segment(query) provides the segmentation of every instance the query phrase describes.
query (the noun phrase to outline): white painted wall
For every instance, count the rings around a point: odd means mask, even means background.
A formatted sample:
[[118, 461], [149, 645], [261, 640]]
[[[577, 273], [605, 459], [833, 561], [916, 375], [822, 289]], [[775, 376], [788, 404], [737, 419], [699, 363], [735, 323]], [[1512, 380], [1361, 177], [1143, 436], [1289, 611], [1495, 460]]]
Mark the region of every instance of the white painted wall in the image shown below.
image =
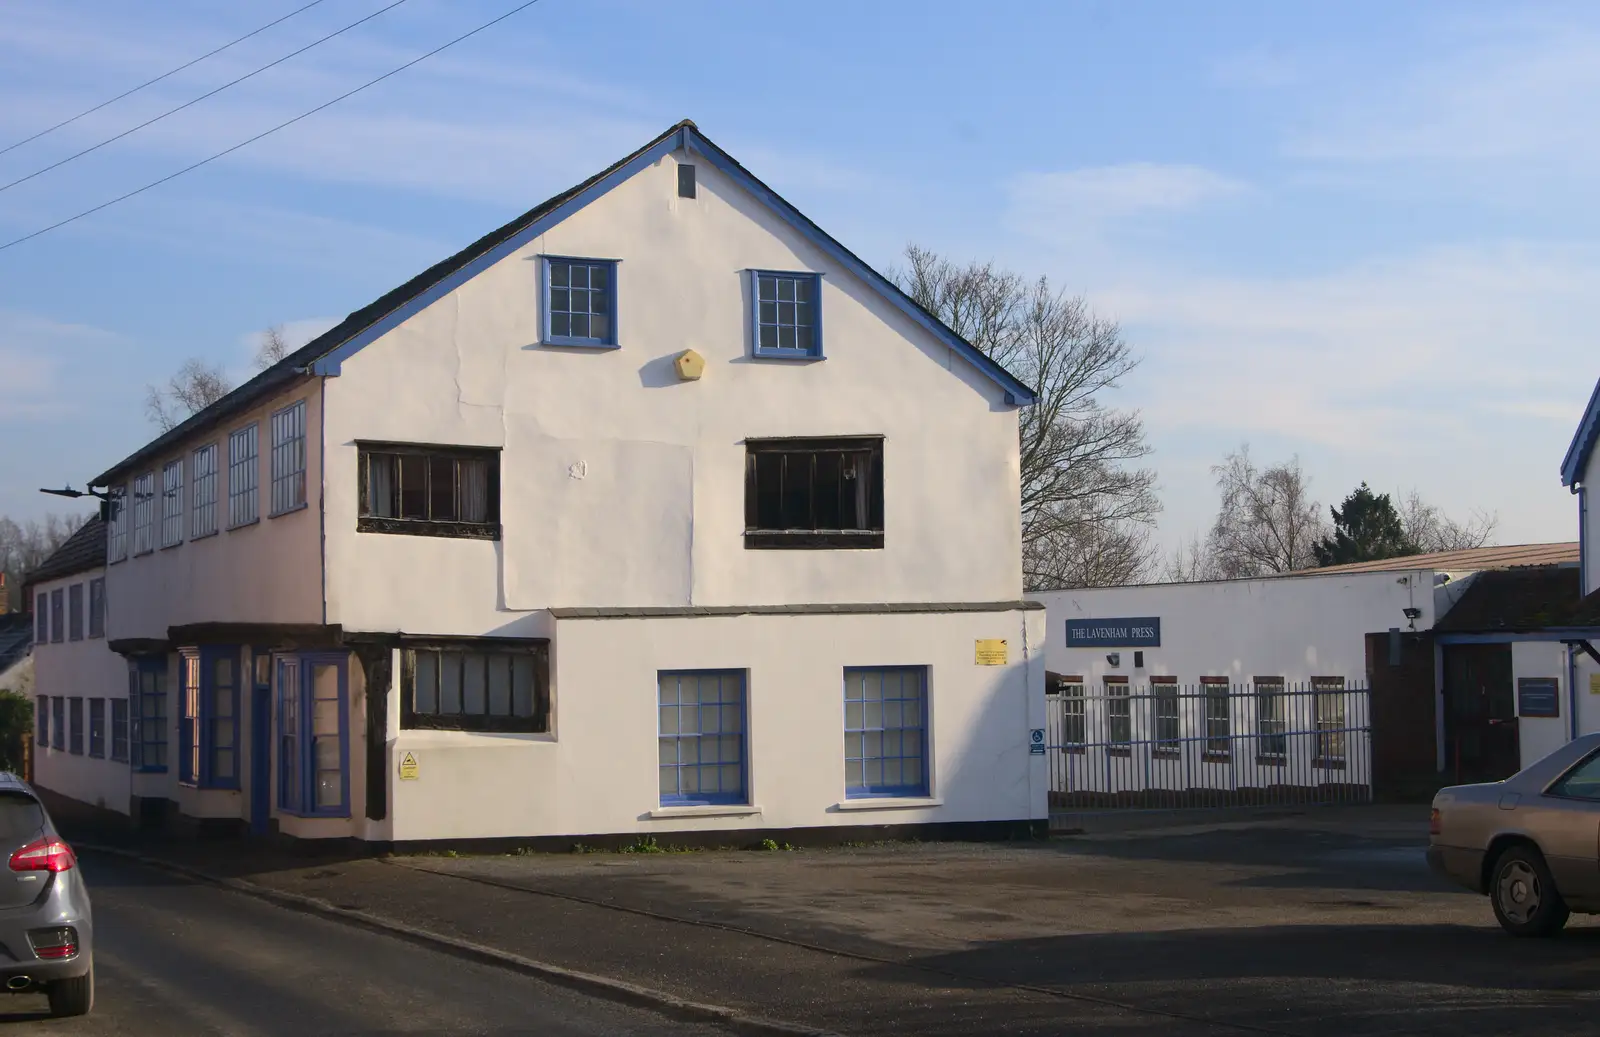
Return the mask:
[[1520, 678], [1553, 678], [1559, 681], [1560, 716], [1551, 718], [1525, 717], [1519, 716], [1520, 759], [1523, 767], [1533, 763], [1566, 744], [1570, 739], [1570, 702], [1566, 647], [1558, 642], [1515, 642], [1512, 647], [1513, 693]]
[[[318, 500], [321, 430], [318, 382], [308, 381], [224, 425], [184, 443], [181, 447], [138, 471], [154, 471], [159, 492], [162, 465], [178, 457], [184, 459], [184, 543], [107, 565], [108, 637], [165, 639], [169, 626], [201, 622], [316, 623], [322, 620], [321, 551]], [[308, 508], [269, 519], [271, 498], [271, 414], [298, 399], [306, 399]], [[227, 530], [228, 506], [227, 436], [231, 431], [259, 421], [258, 450], [260, 518], [255, 524]], [[219, 445], [218, 534], [191, 541], [191, 456], [194, 449], [212, 441]], [[160, 502], [157, 498], [155, 543], [160, 544]], [[131, 502], [128, 549], [132, 551]], [[136, 472], [129, 472], [126, 479], [130, 488]]]
[[[83, 585], [85, 639], [37, 644], [33, 647], [35, 724], [37, 730], [37, 696], [84, 698], [82, 754], [73, 754], [68, 747], [58, 750], [35, 744], [34, 784], [82, 802], [122, 813], [129, 811], [130, 780], [128, 762], [111, 760], [111, 701], [127, 699], [128, 681], [125, 661], [109, 649], [105, 638], [88, 638], [88, 582], [105, 571], [95, 570], [32, 585], [34, 597], [77, 584]], [[106, 698], [104, 758], [89, 757], [89, 698]], [[64, 722], [70, 723], [70, 713], [64, 713]], [[71, 746], [65, 736], [61, 744]]]
[[[1135, 685], [1154, 675], [1174, 675], [1182, 685], [1197, 682], [1201, 676], [1225, 676], [1236, 682], [1248, 682], [1254, 676], [1280, 676], [1292, 684], [1318, 676], [1344, 676], [1350, 681], [1366, 681], [1365, 634], [1409, 627], [1402, 609], [1414, 606], [1422, 611], [1416, 630], [1428, 630], [1434, 622], [1433, 572], [1418, 570], [1406, 572], [1362, 573], [1042, 592], [1029, 596], [1048, 606], [1047, 659], [1050, 671], [1096, 682], [1107, 673], [1125, 674]], [[1067, 619], [1160, 616], [1162, 646], [1143, 649], [1145, 669], [1134, 670], [1133, 648], [1066, 648]], [[1112, 668], [1105, 657], [1113, 651], [1121, 654], [1120, 666]]]
[[[552, 653], [552, 734], [528, 735], [404, 731], [390, 742], [391, 821], [367, 827], [370, 837], [396, 840], [796, 827], [1025, 819], [1046, 817], [1044, 757], [1028, 755], [1028, 729], [1043, 726], [1043, 667], [1037, 654], [1044, 614], [1042, 612], [707, 617], [559, 621]], [[757, 814], [713, 817], [651, 813], [658, 809], [657, 670], [685, 668], [747, 669], [749, 785]], [[866, 810], [844, 809], [842, 668], [857, 665], [927, 665], [930, 673], [933, 805]], [[973, 641], [984, 637], [1009, 640], [1010, 662], [1005, 666], [976, 666]], [[421, 776], [412, 782], [395, 780], [399, 760], [407, 749], [417, 756]], [[389, 721], [398, 730], [398, 697]]]
[[[342, 376], [326, 380], [328, 617], [350, 629], [460, 634], [549, 635], [531, 611], [554, 606], [652, 606], [861, 601], [986, 601], [1016, 599], [1021, 589], [1016, 409], [1004, 405], [999, 389], [703, 162], [698, 163], [699, 198], [676, 196], [676, 158], [666, 157], [533, 243], [428, 307], [344, 363]], [[885, 435], [886, 548], [862, 551], [747, 551], [743, 547], [745, 437]], [[357, 534], [357, 439], [501, 446], [503, 543]], [[620, 349], [605, 351], [539, 348], [539, 254], [618, 258]], [[753, 359], [748, 355], [748, 268], [822, 271], [826, 360], [805, 363]], [[691, 346], [708, 362], [700, 382], [677, 382], [671, 358]]]

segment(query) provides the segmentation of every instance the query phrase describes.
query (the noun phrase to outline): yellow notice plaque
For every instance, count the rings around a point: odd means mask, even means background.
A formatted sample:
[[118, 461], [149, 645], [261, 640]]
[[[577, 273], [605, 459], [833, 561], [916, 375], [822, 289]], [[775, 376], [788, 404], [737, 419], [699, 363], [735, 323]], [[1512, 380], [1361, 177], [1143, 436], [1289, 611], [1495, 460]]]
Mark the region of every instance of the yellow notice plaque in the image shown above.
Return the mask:
[[1589, 675], [1589, 689], [1590, 693], [1600, 695], [1600, 673]]
[[980, 639], [975, 642], [975, 664], [988, 666], [1005, 665], [1008, 661], [1008, 645], [1006, 639]]
[[403, 755], [399, 765], [399, 779], [404, 780], [417, 780], [419, 776], [419, 763], [413, 752], [407, 751]]

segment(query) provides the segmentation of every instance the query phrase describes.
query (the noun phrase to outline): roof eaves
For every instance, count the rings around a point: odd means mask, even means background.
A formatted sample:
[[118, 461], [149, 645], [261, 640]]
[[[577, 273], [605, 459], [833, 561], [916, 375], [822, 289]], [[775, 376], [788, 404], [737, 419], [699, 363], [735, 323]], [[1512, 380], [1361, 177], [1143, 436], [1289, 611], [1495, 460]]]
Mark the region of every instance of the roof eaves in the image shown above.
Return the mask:
[[1591, 455], [1600, 436], [1600, 380], [1597, 380], [1586, 409], [1563, 460], [1561, 469], [1562, 485], [1572, 487], [1574, 492]]

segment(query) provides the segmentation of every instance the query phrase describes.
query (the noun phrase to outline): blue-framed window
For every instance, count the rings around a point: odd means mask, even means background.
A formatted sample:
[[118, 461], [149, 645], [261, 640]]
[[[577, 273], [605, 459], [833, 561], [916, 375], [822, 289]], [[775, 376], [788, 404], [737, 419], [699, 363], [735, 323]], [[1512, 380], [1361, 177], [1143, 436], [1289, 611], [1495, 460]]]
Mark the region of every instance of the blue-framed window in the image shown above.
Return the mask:
[[849, 668], [844, 673], [846, 798], [893, 796], [924, 796], [928, 793], [927, 740], [927, 668], [911, 666], [907, 667]]
[[168, 767], [167, 661], [165, 656], [146, 656], [138, 659], [129, 669], [132, 722], [132, 766], [139, 771], [149, 773], [165, 773]]
[[754, 356], [799, 359], [817, 359], [822, 358], [821, 279], [819, 274], [755, 270], [751, 272], [753, 309], [751, 315]]
[[659, 798], [663, 806], [728, 804], [748, 804], [746, 753], [746, 684], [743, 670], [713, 670], [709, 671], [663, 671], [658, 674], [659, 705]]
[[349, 816], [349, 769], [347, 657], [334, 654], [303, 654], [277, 658], [278, 768], [278, 804], [281, 811], [302, 816]]
[[64, 641], [66, 632], [65, 617], [65, 591], [62, 587], [50, 592], [51, 626], [50, 630], [52, 643], [60, 643]]
[[49, 642], [50, 629], [49, 612], [49, 593], [42, 591], [36, 595], [35, 616], [36, 625], [34, 639], [35, 646]]
[[66, 699], [61, 696], [55, 696], [50, 703], [52, 711], [51, 746], [55, 750], [64, 751], [66, 747]]
[[239, 789], [238, 746], [240, 689], [239, 650], [236, 646], [208, 647], [182, 653], [182, 667], [180, 735], [180, 782], [203, 788]]
[[545, 256], [543, 260], [544, 301], [543, 342], [548, 345], [599, 347], [615, 347], [617, 343], [617, 261]]
[[72, 584], [68, 589], [68, 628], [70, 641], [81, 641], [84, 637], [84, 583]]
[[49, 746], [50, 724], [50, 697], [46, 695], [38, 695], [36, 705], [37, 721], [36, 744], [43, 749]]

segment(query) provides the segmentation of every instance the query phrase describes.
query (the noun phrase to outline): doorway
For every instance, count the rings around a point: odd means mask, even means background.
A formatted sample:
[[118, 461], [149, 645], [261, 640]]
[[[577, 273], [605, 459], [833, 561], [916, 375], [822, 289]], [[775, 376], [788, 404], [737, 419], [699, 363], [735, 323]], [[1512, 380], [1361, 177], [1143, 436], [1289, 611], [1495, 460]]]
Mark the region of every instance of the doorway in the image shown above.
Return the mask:
[[1499, 781], [1520, 771], [1520, 746], [1513, 677], [1511, 644], [1444, 645], [1443, 660], [1445, 723], [1445, 773], [1455, 784]]

